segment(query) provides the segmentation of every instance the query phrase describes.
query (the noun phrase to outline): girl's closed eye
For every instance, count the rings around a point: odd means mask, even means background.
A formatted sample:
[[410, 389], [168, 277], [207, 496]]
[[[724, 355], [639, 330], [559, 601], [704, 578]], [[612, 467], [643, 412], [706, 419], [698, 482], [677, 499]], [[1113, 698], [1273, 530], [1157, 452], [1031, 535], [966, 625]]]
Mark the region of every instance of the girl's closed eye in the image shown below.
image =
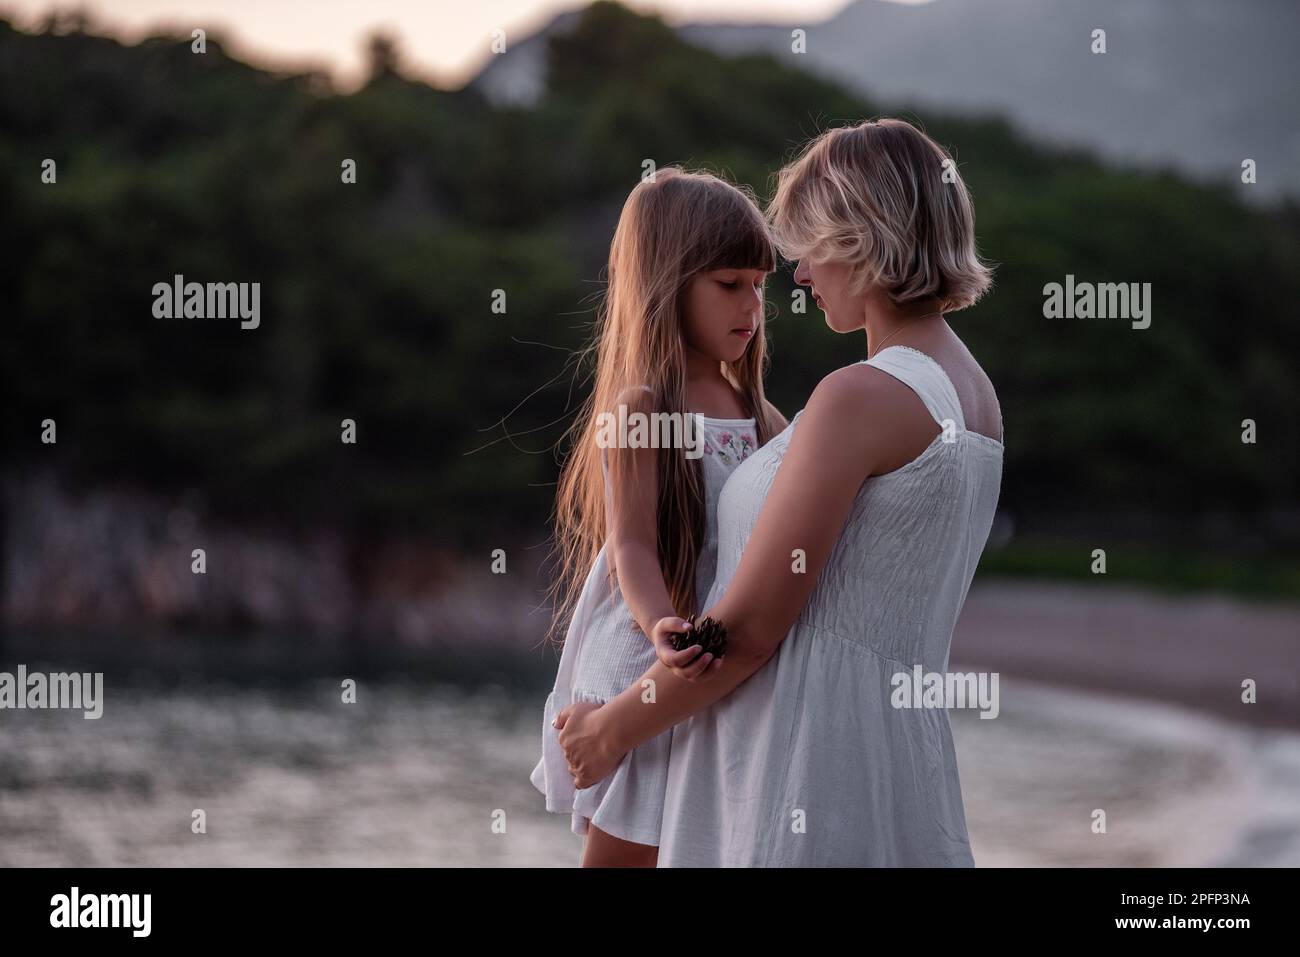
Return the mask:
[[[718, 280], [719, 284], [725, 288], [735, 290], [739, 284], [738, 280]], [[764, 288], [765, 283], [765, 279], [761, 279], [752, 284], [754, 288], [760, 290]]]

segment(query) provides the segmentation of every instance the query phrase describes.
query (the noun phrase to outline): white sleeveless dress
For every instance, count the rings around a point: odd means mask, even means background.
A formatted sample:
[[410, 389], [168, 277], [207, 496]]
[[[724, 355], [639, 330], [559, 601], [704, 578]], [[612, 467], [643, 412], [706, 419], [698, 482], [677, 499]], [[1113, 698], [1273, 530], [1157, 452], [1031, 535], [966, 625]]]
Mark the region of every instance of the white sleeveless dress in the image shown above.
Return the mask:
[[[953, 629], [990, 530], [1001, 485], [1003, 445], [966, 429], [955, 389], [938, 362], [919, 351], [896, 345], [867, 361], [914, 389], [937, 422], [952, 421], [952, 426], [906, 467], [865, 481], [808, 602], [774, 657], [729, 696], [673, 728], [658, 866], [973, 866], [948, 715], [942, 708], [893, 708], [891, 677], [920, 663], [925, 672], [946, 672]], [[736, 470], [720, 496], [718, 575], [704, 609], [716, 603], [728, 587], [798, 422], [798, 414], [789, 426]], [[845, 428], [870, 428], [871, 409], [863, 409], [861, 422], [845, 422]]]
[[[576, 790], [552, 721], [564, 706], [581, 700], [608, 701], [636, 682], [658, 660], [650, 640], [639, 628], [616, 583], [610, 589], [606, 551], [602, 547], [586, 579], [564, 641], [555, 684], [544, 705], [542, 754], [529, 779], [545, 796], [547, 811], [570, 814], [573, 833], [585, 835], [589, 821], [613, 836], [641, 844], [658, 845], [665, 790], [671, 732], [665, 732], [630, 751], [611, 775], [589, 788]], [[698, 602], [707, 596], [715, 574], [717, 549], [716, 505], [719, 493], [734, 469], [756, 450], [755, 419], [720, 419], [694, 414], [705, 442], [701, 461], [705, 493], [705, 533], [697, 563], [696, 590]]]

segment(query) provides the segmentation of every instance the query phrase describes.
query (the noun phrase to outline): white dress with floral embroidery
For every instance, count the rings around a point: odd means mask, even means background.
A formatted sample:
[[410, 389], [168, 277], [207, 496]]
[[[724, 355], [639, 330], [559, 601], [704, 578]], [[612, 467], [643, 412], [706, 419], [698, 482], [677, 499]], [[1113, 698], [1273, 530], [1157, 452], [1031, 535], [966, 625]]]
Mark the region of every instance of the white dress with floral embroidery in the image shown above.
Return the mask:
[[[672, 732], [665, 732], [630, 751], [613, 773], [592, 787], [576, 790], [552, 721], [564, 706], [581, 700], [606, 701], [624, 691], [655, 663], [656, 655], [648, 638], [639, 628], [616, 583], [610, 588], [606, 551], [602, 548], [585, 582], [566, 635], [553, 690], [544, 704], [542, 753], [530, 779], [545, 796], [547, 811], [570, 814], [573, 833], [585, 834], [589, 822], [615, 837], [642, 844], [658, 845]], [[755, 419], [717, 419], [695, 414], [704, 443], [701, 461], [705, 492], [705, 536], [697, 562], [696, 593], [701, 601], [709, 592], [715, 573], [717, 549], [716, 505], [720, 491], [733, 470], [754, 451], [756, 442]]]

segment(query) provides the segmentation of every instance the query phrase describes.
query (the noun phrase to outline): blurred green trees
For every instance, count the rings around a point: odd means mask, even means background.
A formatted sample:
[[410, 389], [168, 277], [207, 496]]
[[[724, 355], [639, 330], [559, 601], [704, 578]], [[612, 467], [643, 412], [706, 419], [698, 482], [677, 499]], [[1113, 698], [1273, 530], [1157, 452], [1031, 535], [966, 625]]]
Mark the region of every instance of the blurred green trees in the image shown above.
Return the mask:
[[[367, 529], [419, 529], [465, 543], [492, 534], [542, 542], [556, 474], [555, 444], [586, 383], [568, 359], [589, 333], [613, 223], [646, 158], [718, 170], [768, 195], [772, 175], [797, 146], [824, 127], [889, 111], [767, 57], [729, 59], [685, 45], [660, 21], [597, 2], [572, 35], [552, 41], [547, 96], [533, 109], [497, 109], [472, 90], [446, 92], [401, 78], [388, 45], [370, 84], [350, 96], [322, 90], [319, 76], [271, 76], [225, 57], [216, 38], [201, 57], [183, 40], [154, 38], [132, 48], [84, 33], [25, 35], [0, 22], [0, 275], [4, 276], [3, 431], [10, 468], [51, 462], [82, 483], [124, 479], [168, 491], [197, 486], [233, 517]], [[981, 251], [999, 266], [987, 301], [952, 320], [1000, 388], [1008, 441], [1003, 506], [1029, 523], [1077, 514], [1153, 516], [1153, 536], [1210, 513], [1250, 520], [1296, 506], [1300, 220], [1295, 209], [1264, 211], [1242, 206], [1228, 190], [1098, 164], [1087, 156], [1033, 147], [1000, 123], [906, 113], [953, 151], [975, 195]], [[863, 357], [863, 340], [831, 335], [816, 312], [791, 314], [789, 269], [771, 281], [772, 400], [792, 415], [825, 372]], [[178, 272], [193, 280], [262, 282], [262, 327], [243, 332], [235, 321], [153, 319], [150, 288]], [[1153, 283], [1153, 326], [1133, 332], [1123, 320], [1045, 320], [1041, 286], [1072, 273], [1080, 280]], [[58, 420], [58, 447], [39, 444], [41, 419]], [[358, 445], [339, 443], [341, 419], [358, 421]], [[58, 161], [57, 186], [39, 182], [44, 158]], [[1259, 444], [1240, 442], [1242, 419], [1257, 420]], [[344, 158], [357, 161], [357, 185], [339, 181]], [[504, 316], [490, 309], [496, 289], [508, 296]]]

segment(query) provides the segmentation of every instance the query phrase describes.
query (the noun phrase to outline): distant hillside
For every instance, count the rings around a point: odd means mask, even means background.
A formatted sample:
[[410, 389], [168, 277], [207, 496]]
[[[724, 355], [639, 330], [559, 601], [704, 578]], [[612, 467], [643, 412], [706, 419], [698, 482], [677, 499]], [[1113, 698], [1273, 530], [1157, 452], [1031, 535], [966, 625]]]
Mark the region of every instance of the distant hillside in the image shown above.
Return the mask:
[[[1258, 184], [1239, 188], [1245, 200], [1300, 198], [1300, 59], [1300, 3], [1283, 0], [945, 0], [910, 6], [881, 0], [857, 0], [826, 21], [773, 24], [692, 23], [678, 29], [684, 39], [724, 53], [767, 52], [785, 63], [838, 80], [894, 110], [903, 105], [967, 115], [989, 114], [1004, 117], [1037, 140], [1092, 149], [1107, 159], [1154, 168], [1165, 166], [1211, 181], [1239, 183], [1240, 162], [1249, 156], [1258, 163]], [[498, 102], [532, 102], [544, 86], [542, 38], [573, 28], [575, 13], [567, 13], [487, 65], [473, 84]], [[1089, 51], [1094, 28], [1106, 29], [1107, 52], [1100, 56]], [[807, 53], [791, 53], [791, 29], [807, 31]]]
[[[88, 487], [118, 482], [201, 495], [215, 514], [361, 530], [417, 530], [479, 549], [544, 541], [557, 468], [553, 448], [586, 384], [565, 365], [589, 332], [615, 219], [646, 158], [721, 169], [764, 194], [785, 157], [824, 123], [880, 113], [880, 103], [767, 56], [728, 57], [689, 44], [662, 22], [601, 2], [544, 44], [546, 85], [532, 107], [497, 107], [475, 90], [442, 91], [401, 77], [377, 61], [372, 81], [353, 95], [331, 95], [307, 77], [271, 75], [227, 58], [216, 36], [201, 57], [182, 39], [156, 37], [134, 46], [80, 33], [28, 36], [0, 22], [0, 285], [8, 292], [4, 350], [0, 351], [0, 419], [8, 469], [52, 468]], [[923, 109], [918, 119], [957, 154], [974, 192], [981, 251], [998, 265], [992, 296], [952, 319], [999, 387], [1009, 443], [1002, 504], [1019, 529], [1074, 528], [1086, 537], [1126, 535], [1170, 546], [1186, 540], [1260, 549], [1294, 536], [1300, 401], [1300, 222], [1295, 213], [1246, 207], [1231, 189], [1203, 187], [1030, 144], [1000, 121], [957, 119]], [[830, 335], [819, 315], [791, 312], [792, 275], [783, 267], [770, 282], [773, 401], [793, 414], [826, 372], [862, 357], [862, 338]], [[178, 273], [198, 281], [260, 281], [263, 317], [256, 331], [217, 321], [155, 319], [151, 288]], [[1152, 283], [1154, 322], [1142, 332], [1121, 321], [1044, 319], [1043, 286], [1066, 279]], [[58, 159], [57, 186], [39, 180], [44, 158]], [[58, 421], [58, 445], [40, 443], [43, 419]], [[357, 161], [357, 184], [340, 183], [342, 159]], [[357, 444], [340, 443], [342, 419], [357, 422]], [[1258, 422], [1258, 444], [1241, 443], [1244, 418]], [[507, 313], [491, 309], [496, 289], [507, 292]]]

